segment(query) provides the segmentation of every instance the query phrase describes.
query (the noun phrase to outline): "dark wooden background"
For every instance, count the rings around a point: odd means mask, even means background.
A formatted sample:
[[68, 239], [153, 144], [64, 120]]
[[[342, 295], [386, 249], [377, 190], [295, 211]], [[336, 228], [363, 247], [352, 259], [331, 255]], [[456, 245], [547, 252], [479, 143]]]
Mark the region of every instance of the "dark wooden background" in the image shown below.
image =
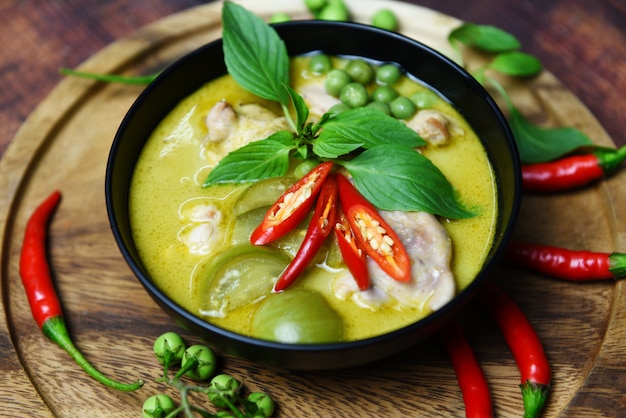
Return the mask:
[[[461, 2], [457, 0], [410, 0], [411, 3], [422, 5], [471, 22], [496, 25], [516, 35], [521, 42], [525, 51], [537, 56], [549, 70], [589, 108], [617, 144], [625, 144], [626, 113], [626, 3], [622, 0], [475, 0]], [[47, 95], [60, 79], [57, 71], [60, 66], [76, 66], [111, 42], [127, 35], [148, 23], [180, 10], [206, 3], [198, 0], [115, 0], [88, 2], [81, 0], [3, 0], [0, 4], [0, 156], [4, 151], [22, 123], [38, 103]]]

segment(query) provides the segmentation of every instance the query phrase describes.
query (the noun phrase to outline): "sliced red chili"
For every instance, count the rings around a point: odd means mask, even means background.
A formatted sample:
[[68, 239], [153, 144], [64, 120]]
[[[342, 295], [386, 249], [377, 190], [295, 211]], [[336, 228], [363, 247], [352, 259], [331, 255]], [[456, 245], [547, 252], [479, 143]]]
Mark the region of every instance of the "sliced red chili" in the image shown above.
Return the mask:
[[520, 308], [507, 293], [494, 284], [487, 284], [479, 295], [482, 306], [486, 309], [492, 319], [498, 326], [514, 358], [520, 373], [521, 382], [520, 386], [525, 410], [524, 417], [538, 417], [543, 407], [548, 395], [551, 382], [551, 368], [539, 337], [526, 316]]
[[576, 251], [558, 247], [515, 241], [509, 244], [505, 252], [505, 261], [517, 266], [523, 267], [556, 278], [573, 281], [587, 281], [596, 280], [619, 279], [626, 277], [626, 254], [620, 253], [610, 253], [586, 251]]
[[328, 236], [334, 227], [335, 217], [337, 202], [337, 193], [338, 189], [336, 179], [332, 176], [328, 176], [323, 184], [316, 205], [314, 213], [303, 241], [297, 253], [292, 261], [283, 272], [275, 284], [274, 289], [275, 292], [281, 291], [293, 283], [310, 263], [318, 252], [324, 241]]
[[123, 391], [133, 391], [142, 387], [144, 382], [140, 380], [130, 384], [121, 383], [107, 377], [90, 364], [73, 343], [69, 335], [62, 313], [61, 305], [54, 287], [47, 258], [46, 243], [48, 222], [59, 203], [61, 196], [60, 191], [55, 191], [37, 207], [28, 220], [25, 230], [20, 257], [19, 268], [23, 286], [34, 318], [44, 335], [66, 351], [75, 361], [81, 367], [92, 377], [107, 386]]
[[373, 205], [363, 197], [347, 178], [338, 173], [337, 178], [340, 202], [349, 223], [360, 245], [373, 260], [388, 274], [397, 281], [406, 282], [411, 281], [411, 266], [410, 259], [402, 243], [397, 235], [393, 230], [384, 220]]
[[315, 167], [302, 178], [283, 193], [267, 212], [261, 224], [252, 232], [250, 240], [253, 245], [264, 245], [281, 237], [291, 231], [304, 219], [311, 208], [320, 190], [332, 167], [333, 162], [323, 162]]
[[341, 207], [337, 209], [337, 219], [335, 223], [335, 233], [338, 241], [338, 245], [343, 258], [349, 270], [356, 282], [360, 290], [367, 290], [370, 285], [370, 278], [366, 263], [366, 253], [360, 246]]
[[577, 188], [614, 173], [626, 158], [626, 146], [619, 149], [600, 148], [589, 154], [569, 156], [555, 161], [543, 163], [527, 164], [522, 167], [522, 184], [524, 191], [542, 193], [559, 191]]
[[459, 324], [456, 320], [454, 320], [439, 332], [440, 336], [452, 363], [463, 398], [465, 406], [465, 414], [466, 418], [489, 418], [493, 416], [493, 411], [491, 395], [488, 383], [471, 346]]

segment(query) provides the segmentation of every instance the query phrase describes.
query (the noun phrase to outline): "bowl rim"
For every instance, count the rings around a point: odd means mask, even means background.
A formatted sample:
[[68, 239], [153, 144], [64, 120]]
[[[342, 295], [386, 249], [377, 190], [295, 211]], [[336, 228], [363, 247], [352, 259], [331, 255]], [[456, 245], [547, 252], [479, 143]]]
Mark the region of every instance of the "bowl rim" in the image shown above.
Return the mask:
[[[492, 270], [500, 259], [504, 250], [504, 245], [511, 236], [519, 214], [521, 197], [521, 166], [513, 135], [506, 119], [498, 106], [489, 93], [462, 67], [447, 56], [417, 40], [396, 32], [392, 32], [355, 22], [333, 22], [314, 20], [300, 20], [272, 25], [282, 37], [281, 33], [295, 27], [318, 28], [327, 27], [371, 32], [395, 42], [401, 42], [422, 50], [454, 71], [481, 97], [491, 109], [506, 137], [513, 164], [514, 185], [513, 198], [509, 220], [500, 232], [501, 242], [490, 257], [485, 261], [479, 272], [469, 285], [455, 295], [453, 299], [440, 308], [423, 318], [397, 329], [381, 334], [354, 341], [314, 344], [300, 344], [276, 342], [247, 336], [215, 325], [195, 315], [175, 302], [156, 286], [138, 264], [128, 247], [120, 231], [122, 227], [117, 218], [113, 200], [115, 191], [112, 182], [116, 156], [125, 131], [136, 115], [137, 111], [152, 94], [159, 89], [162, 82], [172, 76], [176, 69], [184, 66], [198, 55], [203, 54], [208, 50], [222, 47], [222, 38], [215, 39], [185, 54], [166, 67], [138, 96], [124, 117], [115, 135], [110, 151], [106, 167], [105, 190], [106, 206], [111, 229], [116, 242], [125, 260], [141, 284], [162, 308], [172, 311], [197, 327], [238, 342], [264, 348], [295, 352], [343, 351], [389, 341], [412, 333], [418, 328], [428, 328], [448, 317], [466, 303], [487, 280], [486, 273]], [[177, 99], [169, 111], [178, 104], [181, 99]], [[212, 79], [207, 77], [200, 85]], [[181, 96], [186, 97], [189, 93]]]

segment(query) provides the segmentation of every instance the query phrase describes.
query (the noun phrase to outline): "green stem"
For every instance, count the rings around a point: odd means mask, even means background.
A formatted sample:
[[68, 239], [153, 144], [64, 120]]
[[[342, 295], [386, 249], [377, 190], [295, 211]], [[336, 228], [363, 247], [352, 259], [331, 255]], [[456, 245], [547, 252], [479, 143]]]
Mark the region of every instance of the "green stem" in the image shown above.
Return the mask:
[[540, 416], [546, 401], [549, 391], [549, 386], [541, 384], [529, 380], [519, 386], [522, 392], [524, 408], [524, 418], [535, 418]]
[[617, 170], [620, 166], [626, 159], [626, 145], [618, 149], [606, 148], [600, 148], [593, 152], [597, 158], [600, 166], [605, 174], [609, 174]]
[[175, 375], [173, 379], [173, 380], [177, 380], [179, 379], [186, 373], [190, 370], [195, 370], [199, 365], [199, 361], [197, 357], [193, 356], [194, 357], [189, 357], [185, 363], [178, 371]]
[[130, 384], [124, 384], [109, 378], [103, 374], [94, 367], [88, 361], [74, 345], [70, 337], [63, 319], [61, 316], [55, 316], [45, 321], [42, 326], [42, 332], [50, 339], [66, 351], [75, 361], [82, 368], [92, 377], [101, 383], [109, 387], [122, 391], [133, 391], [142, 387], [144, 383], [142, 379]]
[[293, 132], [299, 134], [298, 129], [298, 128], [290, 113], [288, 108], [285, 104], [281, 104], [283, 112], [288, 123]]
[[609, 257], [609, 270], [615, 279], [619, 279], [626, 278], [626, 254], [620, 253], [612, 253]]
[[146, 85], [152, 82], [159, 74], [159, 73], [142, 76], [123, 76], [107, 74], [101, 74], [79, 71], [66, 68], [60, 68], [59, 72], [64, 75], [68, 75], [112, 83], [118, 83], [134, 85]]

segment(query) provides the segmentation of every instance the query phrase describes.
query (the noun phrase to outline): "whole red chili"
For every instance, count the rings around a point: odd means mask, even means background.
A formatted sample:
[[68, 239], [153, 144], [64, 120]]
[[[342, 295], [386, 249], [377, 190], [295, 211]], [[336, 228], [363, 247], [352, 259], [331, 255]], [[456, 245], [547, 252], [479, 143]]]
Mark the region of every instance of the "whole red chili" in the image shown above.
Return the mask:
[[524, 191], [542, 193], [566, 190], [580, 187], [602, 178], [616, 171], [621, 164], [626, 158], [626, 146], [619, 149], [599, 148], [589, 154], [570, 156], [551, 162], [522, 165], [522, 187]]
[[517, 241], [513, 241], [508, 246], [505, 252], [504, 260], [509, 263], [535, 271], [553, 277], [573, 281], [585, 281], [615, 279], [620, 279], [626, 277], [626, 254], [620, 253], [610, 253], [586, 251], [576, 251], [563, 248]]
[[294, 282], [297, 278], [311, 262], [334, 227], [335, 217], [337, 202], [337, 183], [334, 177], [330, 176], [323, 183], [309, 227], [302, 243], [297, 253], [292, 261], [283, 272], [275, 284], [274, 289], [275, 292], [281, 291]]
[[33, 316], [44, 335], [64, 349], [88, 374], [100, 382], [112, 388], [124, 391], [132, 391], [138, 389], [143, 385], [143, 381], [139, 380], [131, 384], [120, 383], [105, 376], [91, 365], [74, 345], [68, 333], [62, 314], [62, 309], [53, 284], [47, 259], [46, 243], [48, 222], [52, 214], [58, 205], [61, 195], [59, 191], [55, 191], [37, 207], [26, 224], [19, 265], [21, 278]]
[[457, 321], [454, 320], [440, 331], [439, 335], [447, 351], [454, 369], [462, 394], [465, 406], [465, 414], [467, 418], [489, 418], [493, 416], [492, 400], [488, 383], [472, 348]]
[[551, 368], [540, 339], [524, 313], [508, 294], [493, 284], [487, 284], [479, 294], [479, 298], [482, 305], [496, 323], [512, 353], [520, 373], [521, 382], [520, 386], [523, 398], [524, 408], [524, 418], [537, 417], [543, 408], [548, 395], [551, 382]]

